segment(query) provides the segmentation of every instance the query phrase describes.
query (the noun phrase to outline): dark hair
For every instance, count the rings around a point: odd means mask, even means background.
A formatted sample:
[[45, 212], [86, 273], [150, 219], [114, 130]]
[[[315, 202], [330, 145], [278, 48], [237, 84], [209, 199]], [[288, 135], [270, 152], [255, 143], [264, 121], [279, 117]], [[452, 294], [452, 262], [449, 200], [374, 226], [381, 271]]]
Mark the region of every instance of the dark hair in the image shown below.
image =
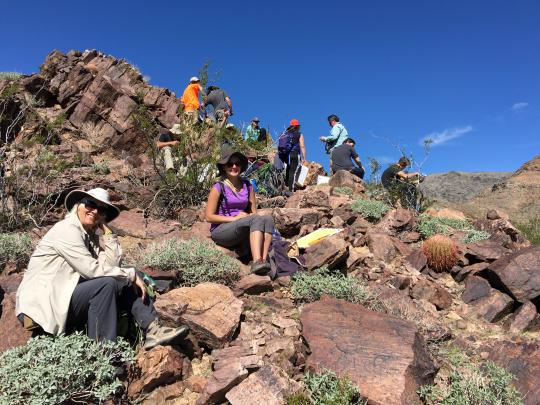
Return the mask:
[[407, 157], [403, 156], [399, 159], [398, 164], [405, 167], [406, 167], [410, 165], [411, 163], [409, 159]]
[[207, 87], [206, 93], [208, 94], [213, 91], [218, 89], [220, 89], [216, 86], [211, 85]]
[[334, 121], [338, 122], [340, 121], [338, 116], [334, 114], [330, 114], [332, 115], [329, 115], [327, 119], [329, 120], [327, 121]]
[[355, 141], [353, 138], [346, 138], [344, 141], [344, 143], [352, 143], [354, 146], [356, 142]]
[[291, 131], [298, 132], [300, 131], [300, 125], [291, 125], [293, 126], [289, 126], [286, 130], [286, 132], [288, 131], [293, 132]]

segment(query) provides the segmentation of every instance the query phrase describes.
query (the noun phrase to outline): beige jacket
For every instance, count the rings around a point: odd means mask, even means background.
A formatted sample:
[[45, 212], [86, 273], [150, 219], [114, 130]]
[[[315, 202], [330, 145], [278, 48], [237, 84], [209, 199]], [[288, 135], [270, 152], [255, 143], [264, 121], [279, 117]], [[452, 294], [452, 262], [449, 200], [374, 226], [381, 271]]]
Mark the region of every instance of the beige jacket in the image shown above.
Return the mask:
[[133, 281], [135, 277], [135, 268], [120, 268], [122, 251], [115, 234], [104, 236], [105, 246], [102, 250], [99, 245], [99, 237], [94, 234], [88, 234], [82, 226], [76, 213], [69, 213], [66, 218], [53, 226], [41, 240], [32, 255], [20, 286], [17, 291], [16, 300], [16, 315], [23, 313], [31, 318], [42, 327], [44, 331], [55, 335], [65, 331], [67, 317], [71, 297], [80, 277], [90, 279], [105, 276], [110, 276], [120, 279], [127, 279]]

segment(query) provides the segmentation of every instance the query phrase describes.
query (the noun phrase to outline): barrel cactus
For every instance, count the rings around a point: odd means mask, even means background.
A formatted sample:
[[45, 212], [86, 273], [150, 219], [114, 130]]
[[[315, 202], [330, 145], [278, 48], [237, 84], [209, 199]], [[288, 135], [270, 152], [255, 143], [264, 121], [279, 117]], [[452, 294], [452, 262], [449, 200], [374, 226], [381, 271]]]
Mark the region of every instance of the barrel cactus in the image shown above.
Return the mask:
[[450, 269], [457, 263], [458, 257], [456, 244], [453, 240], [446, 236], [437, 234], [427, 239], [423, 245], [423, 251], [427, 258], [427, 262], [429, 267], [437, 271], [445, 271]]

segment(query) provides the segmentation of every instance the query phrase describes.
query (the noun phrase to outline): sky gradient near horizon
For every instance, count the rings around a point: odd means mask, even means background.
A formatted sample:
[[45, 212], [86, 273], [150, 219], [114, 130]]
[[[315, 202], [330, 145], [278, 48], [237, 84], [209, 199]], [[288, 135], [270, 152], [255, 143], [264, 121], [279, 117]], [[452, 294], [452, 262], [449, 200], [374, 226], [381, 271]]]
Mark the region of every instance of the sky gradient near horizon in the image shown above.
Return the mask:
[[513, 171], [540, 152], [540, 2], [533, 0], [508, 2], [500, 0], [454, 1], [288, 1], [255, 2], [251, 1], [184, 3], [169, 1], [95, 1], [91, 3], [61, 1], [10, 3], [0, 13], [0, 36], [4, 39], [0, 56], [0, 71], [36, 72], [50, 50], [95, 49], [132, 62], [155, 85], [169, 88], [179, 96], [190, 77], [196, 74], [205, 61], [211, 60], [210, 72], [221, 72], [215, 84], [225, 89], [233, 101], [235, 113], [231, 120], [236, 125], [247, 124], [255, 114], [275, 137], [293, 117], [299, 119], [306, 139], [308, 158], [329, 165], [319, 136], [328, 134], [327, 115], [337, 113], [357, 144], [357, 149], [367, 170], [369, 156], [376, 158], [384, 165], [400, 158], [399, 145], [419, 161], [423, 160], [422, 140], [428, 137], [435, 141], [421, 171], [427, 173], [455, 171]]

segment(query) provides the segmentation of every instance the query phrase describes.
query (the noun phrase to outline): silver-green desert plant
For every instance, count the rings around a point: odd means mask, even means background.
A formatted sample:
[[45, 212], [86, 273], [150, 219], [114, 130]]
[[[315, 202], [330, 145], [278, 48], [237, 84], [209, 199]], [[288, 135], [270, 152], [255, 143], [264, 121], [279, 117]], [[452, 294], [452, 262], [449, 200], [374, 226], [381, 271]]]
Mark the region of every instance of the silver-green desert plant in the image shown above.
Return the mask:
[[32, 252], [32, 241], [30, 237], [27, 233], [0, 233], [0, 265], [9, 261], [26, 262]]
[[358, 199], [351, 204], [351, 208], [355, 211], [360, 213], [364, 218], [372, 220], [379, 220], [385, 213], [391, 209], [389, 205], [381, 201], [375, 200], [370, 200]]

